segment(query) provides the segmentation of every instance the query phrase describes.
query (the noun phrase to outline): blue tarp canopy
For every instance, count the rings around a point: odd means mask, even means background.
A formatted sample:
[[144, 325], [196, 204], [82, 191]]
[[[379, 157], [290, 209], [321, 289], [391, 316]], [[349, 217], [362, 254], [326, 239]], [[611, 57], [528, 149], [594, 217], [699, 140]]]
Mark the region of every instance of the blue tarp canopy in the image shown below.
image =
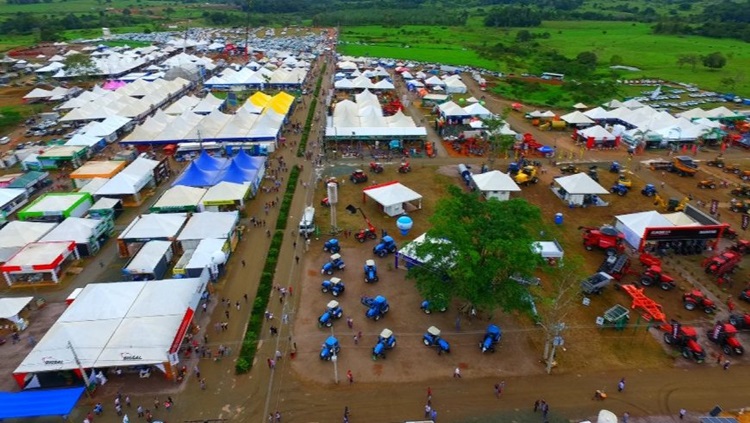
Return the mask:
[[84, 391], [85, 387], [70, 388], [47, 390], [29, 390], [16, 393], [0, 392], [0, 420], [4, 419], [38, 417], [43, 416], [62, 416], [69, 415], [72, 410]]
[[213, 186], [223, 181], [237, 183], [241, 184], [246, 183], [251, 183], [255, 186], [259, 178], [259, 174], [265, 165], [266, 157], [255, 157], [247, 155], [242, 149], [238, 154], [231, 159], [221, 158], [215, 158], [203, 153], [188, 166], [173, 184], [173, 186], [180, 185], [195, 187], [208, 187]]
[[192, 162], [196, 165], [201, 169], [207, 171], [215, 170], [219, 170], [224, 168], [228, 165], [228, 160], [224, 159], [216, 158], [208, 154], [206, 150], [203, 150], [198, 158], [197, 158]]
[[260, 169], [264, 166], [266, 159], [263, 157], [256, 157], [248, 155], [243, 149], [240, 149], [237, 155], [232, 159], [233, 163], [244, 169], [251, 169], [255, 170]]

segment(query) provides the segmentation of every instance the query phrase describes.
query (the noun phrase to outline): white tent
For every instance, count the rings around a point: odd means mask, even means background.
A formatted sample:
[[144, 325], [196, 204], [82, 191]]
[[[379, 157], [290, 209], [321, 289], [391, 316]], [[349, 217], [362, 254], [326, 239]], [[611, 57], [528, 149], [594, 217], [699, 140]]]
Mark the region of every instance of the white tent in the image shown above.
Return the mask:
[[164, 257], [167, 256], [171, 259], [171, 255], [172, 241], [151, 240], [145, 243], [131, 260], [127, 264], [123, 269], [125, 273], [133, 275], [152, 273], [157, 267]]
[[224, 100], [217, 97], [210, 93], [208, 93], [198, 104], [193, 107], [192, 112], [199, 114], [208, 114], [214, 111], [218, 111], [223, 104], [224, 104]]
[[103, 221], [95, 219], [76, 217], [69, 217], [40, 239], [40, 242], [55, 241], [73, 241], [77, 244], [88, 244], [92, 237], [96, 233], [95, 230]]
[[0, 319], [7, 320], [15, 323], [18, 329], [22, 329], [26, 323], [19, 315], [34, 298], [35, 297], [8, 297], [6, 298], [0, 298]]
[[509, 200], [510, 192], [517, 192], [521, 190], [512, 178], [508, 175], [502, 172], [495, 170], [489, 172], [478, 174], [472, 174], [471, 176], [475, 186], [488, 199], [494, 198], [501, 201]]
[[187, 220], [187, 214], [183, 213], [165, 213], [163, 214], [145, 214], [135, 218], [118, 237], [119, 240], [139, 240], [164, 239], [175, 239]]
[[405, 208], [405, 204], [415, 201], [419, 201], [417, 209], [421, 209], [421, 195], [405, 186], [400, 183], [394, 181], [389, 183], [378, 185], [374, 187], [364, 189], [363, 192], [365, 194], [383, 207], [383, 211], [389, 216], [393, 217], [402, 214], [407, 211]]
[[58, 223], [38, 222], [32, 222], [12, 220], [0, 230], [0, 262], [5, 262], [27, 244], [37, 241], [52, 230]]
[[194, 207], [200, 210], [201, 201], [207, 190], [203, 188], [198, 188], [181, 185], [177, 185], [168, 189], [151, 208], [152, 211], [163, 211], [171, 209], [185, 209], [190, 207]]
[[[14, 372], [17, 377], [29, 373], [52, 372], [82, 368], [92, 369], [139, 365], [144, 366], [161, 366], [170, 361], [168, 354], [175, 352], [180, 343], [174, 342], [176, 338], [181, 338], [189, 326], [208, 281], [207, 271], [199, 278], [173, 279], [143, 282], [115, 282], [96, 284], [88, 284], [26, 357]], [[76, 358], [72, 352], [68, 345], [74, 346]]]
[[588, 138], [593, 137], [595, 141], [603, 141], [614, 140], [616, 137], [600, 125], [596, 125], [585, 129], [578, 132], [579, 136], [584, 138]]
[[231, 238], [236, 227], [239, 221], [239, 212], [235, 211], [228, 212], [206, 212], [193, 214], [181, 232], [177, 239], [182, 245], [184, 251], [196, 247], [199, 241], [203, 239], [223, 239], [227, 240]]
[[582, 113], [590, 119], [597, 120], [611, 119], [611, 113], [600, 107], [592, 109]]
[[583, 110], [588, 109], [588, 106], [585, 104], [580, 102], [573, 105], [573, 107], [574, 109], [579, 110]]
[[574, 125], [580, 125], [593, 124], [595, 123], [592, 119], [588, 117], [583, 113], [577, 110], [576, 111], [569, 113], [565, 115], [561, 116], [561, 121], [562, 120], [569, 124]]
[[555, 181], [565, 192], [564, 198], [568, 203], [580, 206], [584, 204], [584, 196], [589, 195], [600, 195], [609, 194], [609, 191], [604, 188], [585, 173], [582, 172], [577, 174], [555, 178]]
[[434, 75], [433, 76], [429, 78], [424, 81], [425, 85], [433, 87], [436, 86], [443, 86], [445, 85], [445, 81], [441, 80], [441, 79]]
[[204, 269], [219, 263], [215, 263], [216, 255], [218, 252], [222, 252], [225, 262], [227, 258], [227, 253], [224, 251], [227, 241], [226, 239], [217, 239], [208, 238], [199, 240], [188, 261], [185, 266], [185, 270], [194, 269]]
[[602, 106], [612, 109], [618, 108], [623, 106], [623, 103], [618, 100], [614, 99], [606, 103], [602, 104]]
[[473, 103], [463, 108], [463, 109], [467, 115], [480, 117], [481, 118], [488, 118], [494, 115], [485, 107], [479, 103]]
[[244, 204], [244, 200], [248, 197], [251, 187], [250, 183], [240, 184], [230, 182], [222, 181], [208, 189], [208, 190], [201, 200], [203, 204], [204, 210], [211, 211], [218, 211], [220, 205], [224, 205], [228, 202], [234, 203], [238, 203], [241, 208]]
[[626, 240], [632, 247], [636, 249], [640, 247], [641, 239], [645, 232], [646, 228], [653, 227], [671, 227], [675, 225], [657, 211], [647, 211], [643, 212], [615, 216], [615, 228], [624, 234]]
[[459, 78], [452, 79], [445, 79], [445, 89], [446, 93], [457, 93], [459, 94], [467, 92], [467, 87]]
[[[27, 194], [25, 189], [5, 188], [0, 188], [0, 207], [3, 211], [4, 215], [0, 214], [0, 220], [13, 212], [28, 202]], [[6, 208], [5, 206], [11, 203], [15, 203], [10, 207]]]
[[119, 173], [104, 184], [100, 189], [96, 191], [96, 196], [106, 196], [129, 195], [136, 194], [153, 179], [153, 170], [158, 166], [159, 162], [141, 157], [139, 157]]
[[447, 117], [452, 117], [469, 116], [465, 110], [452, 101], [448, 101], [439, 105], [438, 108], [443, 115]]

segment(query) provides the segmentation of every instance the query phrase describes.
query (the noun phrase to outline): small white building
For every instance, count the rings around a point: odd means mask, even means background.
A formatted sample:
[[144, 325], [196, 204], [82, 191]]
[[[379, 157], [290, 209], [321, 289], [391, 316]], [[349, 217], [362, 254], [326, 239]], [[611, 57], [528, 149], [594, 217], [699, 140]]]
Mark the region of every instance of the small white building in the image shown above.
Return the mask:
[[589, 205], [604, 206], [608, 204], [600, 199], [599, 196], [609, 194], [609, 191], [591, 178], [588, 174], [582, 172], [573, 175], [555, 178], [555, 182], [557, 186], [552, 188], [555, 194], [564, 201], [571, 207], [584, 207]]
[[481, 192], [484, 197], [489, 200], [493, 198], [502, 201], [507, 201], [510, 197], [510, 192], [519, 192], [521, 189], [510, 176], [497, 170], [493, 170], [485, 173], [471, 175], [474, 187]]

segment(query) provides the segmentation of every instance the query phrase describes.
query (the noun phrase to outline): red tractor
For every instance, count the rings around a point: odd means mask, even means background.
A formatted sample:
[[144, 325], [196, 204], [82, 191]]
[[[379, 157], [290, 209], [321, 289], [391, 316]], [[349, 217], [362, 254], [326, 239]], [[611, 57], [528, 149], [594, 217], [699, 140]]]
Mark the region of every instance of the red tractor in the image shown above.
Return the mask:
[[691, 311], [698, 309], [703, 309], [705, 313], [710, 314], [714, 313], [717, 307], [713, 301], [706, 297], [702, 291], [698, 290], [693, 290], [684, 294], [683, 295], [683, 305], [686, 310]]
[[377, 234], [376, 229], [371, 223], [368, 217], [364, 213], [361, 208], [356, 208], [359, 210], [363, 217], [367, 226], [367, 228], [361, 230], [354, 235], [356, 240], [363, 244], [367, 239], [373, 239], [371, 240], [377, 239]]
[[706, 273], [720, 276], [733, 271], [742, 260], [742, 254], [734, 251], [726, 251], [714, 256], [706, 259], [702, 264]]
[[[604, 272], [609, 274], [619, 281], [623, 279], [625, 275], [632, 274], [638, 276], [643, 276], [637, 271], [631, 269], [631, 262], [629, 256], [625, 254], [617, 254], [619, 255], [607, 256], [599, 268], [597, 272]], [[653, 266], [661, 266], [661, 261], [659, 258], [647, 253], [640, 253], [639, 259], [640, 263], [647, 269]]]
[[[736, 252], [740, 254], [745, 254], [749, 252], [750, 252], [750, 241], [743, 239], [739, 239], [741, 240], [737, 240], [735, 244], [730, 247], [730, 250]], [[735, 231], [735, 233], [735, 239], [737, 236]], [[728, 228], [729, 231], [732, 228]], [[727, 230], [725, 230], [726, 234]]]
[[363, 183], [367, 181], [368, 177], [366, 173], [362, 170], [360, 169], [356, 169], [350, 176], [350, 181], [355, 184]]
[[676, 285], [674, 278], [664, 273], [660, 265], [651, 265], [641, 274], [640, 279], [641, 285], [648, 287], [649, 286], [658, 285], [663, 290], [667, 291], [673, 289]]
[[750, 314], [746, 313], [742, 315], [736, 314], [731, 314], [729, 318], [729, 323], [733, 325], [737, 329], [742, 330], [746, 329], [750, 329]]
[[692, 359], [701, 364], [706, 359], [706, 353], [697, 341], [697, 332], [694, 327], [686, 326], [682, 326], [678, 321], [672, 321], [671, 324], [663, 324], [659, 328], [664, 331], [663, 339], [665, 343], [674, 347], [680, 349], [682, 356], [687, 359]]
[[726, 355], [741, 355], [745, 352], [743, 347], [737, 338], [737, 328], [730, 323], [723, 323], [719, 321], [707, 334], [708, 339], [718, 345]]
[[739, 298], [742, 300], [749, 302], [750, 302], [750, 288], [746, 288], [739, 294]]
[[411, 172], [411, 167], [409, 162], [407, 160], [406, 162], [402, 162], [398, 170], [399, 173], [407, 173]]
[[624, 252], [624, 234], [623, 234], [613, 227], [609, 225], [604, 225], [600, 228], [584, 227], [578, 228], [583, 230], [583, 245], [589, 252], [595, 248], [603, 249], [609, 257], [610, 256]]
[[384, 170], [384, 169], [381, 163], [377, 162], [370, 162], [369, 167], [370, 167], [370, 171], [376, 174], [382, 173]]

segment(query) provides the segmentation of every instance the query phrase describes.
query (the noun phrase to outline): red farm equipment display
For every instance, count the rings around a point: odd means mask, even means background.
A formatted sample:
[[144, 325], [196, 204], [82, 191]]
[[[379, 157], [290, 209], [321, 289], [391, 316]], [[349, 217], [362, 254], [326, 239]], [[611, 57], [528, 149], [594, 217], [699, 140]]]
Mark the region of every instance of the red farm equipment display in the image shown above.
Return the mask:
[[641, 253], [639, 257], [639, 261], [645, 269], [640, 272], [631, 268], [631, 259], [625, 254], [613, 255], [606, 258], [598, 270], [600, 272], [605, 272], [609, 274], [615, 279], [619, 281], [623, 279], [626, 275], [636, 275], [642, 286], [658, 286], [664, 290], [672, 290], [676, 285], [674, 278], [664, 273], [661, 266], [661, 260], [653, 255], [646, 253]]
[[578, 229], [583, 229], [583, 244], [586, 250], [590, 251], [596, 248], [604, 250], [608, 256], [612, 256], [624, 252], [624, 235], [611, 225], [604, 225], [598, 228], [592, 227], [581, 227]]
[[709, 258], [703, 261], [702, 265], [704, 268], [706, 273], [718, 276], [722, 276], [735, 270], [735, 269], [742, 260], [742, 254], [735, 251], [724, 251], [724, 252]]
[[741, 355], [744, 353], [744, 349], [737, 337], [737, 328], [730, 323], [719, 322], [715, 324], [713, 328], [708, 331], [707, 336], [710, 341], [716, 343], [726, 355]]
[[705, 313], [710, 314], [714, 313], [716, 310], [716, 305], [711, 299], [707, 298], [705, 294], [701, 291], [696, 289], [685, 293], [682, 298], [683, 300], [683, 305], [686, 310], [691, 311], [698, 309], [702, 309]]
[[704, 362], [706, 357], [705, 351], [697, 341], [697, 330], [693, 327], [689, 326], [685, 326], [674, 320], [669, 323], [662, 324], [659, 328], [664, 332], [663, 336], [664, 342], [674, 348], [679, 349], [682, 356], [687, 359], [691, 359], [699, 363]]

